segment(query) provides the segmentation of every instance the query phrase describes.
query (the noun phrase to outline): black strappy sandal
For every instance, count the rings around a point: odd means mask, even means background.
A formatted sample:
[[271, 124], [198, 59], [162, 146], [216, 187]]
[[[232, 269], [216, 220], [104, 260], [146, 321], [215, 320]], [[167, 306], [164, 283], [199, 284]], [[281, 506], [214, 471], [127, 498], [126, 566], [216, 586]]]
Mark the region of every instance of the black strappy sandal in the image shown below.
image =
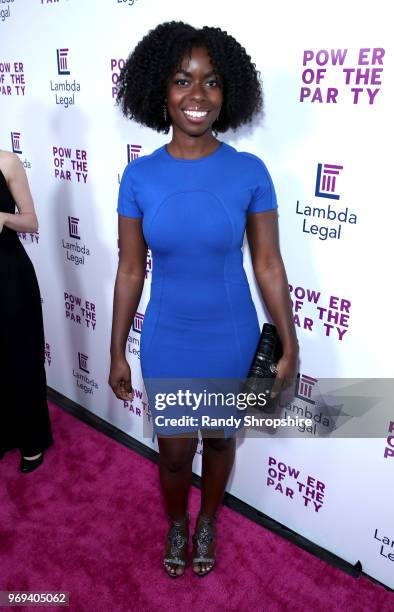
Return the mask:
[[209, 519], [204, 517], [200, 513], [197, 520], [196, 526], [196, 530], [193, 536], [193, 542], [196, 549], [196, 556], [193, 557], [192, 564], [195, 565], [199, 563], [210, 564], [210, 565], [206, 570], [197, 572], [193, 568], [193, 572], [200, 577], [207, 575], [213, 568], [217, 557], [208, 557], [208, 547], [216, 541], [216, 532], [215, 523], [217, 516], [216, 512], [213, 517]]
[[[167, 573], [170, 577], [179, 577], [183, 575], [184, 571], [180, 574], [175, 571], [177, 567], [186, 567], [186, 561], [181, 558], [181, 553], [185, 550], [187, 555], [189, 535], [189, 529], [190, 515], [187, 511], [185, 518], [180, 521], [174, 521], [168, 516], [170, 523], [170, 528], [168, 532], [167, 539], [171, 546], [170, 557], [167, 552], [162, 560]], [[173, 566], [169, 571], [168, 565]], [[186, 529], [186, 536], [185, 533], [185, 527]]]

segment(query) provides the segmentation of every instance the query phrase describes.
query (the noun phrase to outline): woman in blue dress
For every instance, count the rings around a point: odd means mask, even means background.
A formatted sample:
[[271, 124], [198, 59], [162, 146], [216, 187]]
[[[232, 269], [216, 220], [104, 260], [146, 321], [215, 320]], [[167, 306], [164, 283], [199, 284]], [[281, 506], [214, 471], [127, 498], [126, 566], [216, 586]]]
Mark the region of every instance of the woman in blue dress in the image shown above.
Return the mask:
[[[167, 22], [159, 25], [142, 39], [129, 57], [120, 75], [117, 101], [126, 117], [166, 134], [172, 126], [171, 142], [129, 163], [122, 176], [118, 199], [120, 260], [115, 284], [109, 383], [118, 399], [129, 400], [132, 396], [131, 372], [125, 356], [126, 340], [141, 297], [145, 276], [147, 247], [152, 250], [153, 268], [150, 299], [145, 313], [141, 337], [141, 369], [150, 402], [160, 385], [176, 379], [192, 381], [246, 379], [260, 335], [259, 323], [242, 261], [242, 247], [246, 228], [255, 276], [265, 303], [281, 339], [284, 353], [278, 364], [276, 391], [296, 374], [298, 349], [286, 274], [279, 249], [276, 195], [266, 165], [254, 154], [239, 151], [216, 138], [217, 134], [250, 122], [262, 108], [262, 92], [257, 70], [243, 47], [231, 36], [219, 28], [205, 26], [200, 30], [182, 22]], [[153, 435], [158, 435], [160, 480], [170, 524], [163, 559], [166, 572], [173, 577], [182, 575], [186, 566], [190, 516], [187, 510], [187, 500], [192, 477], [192, 463], [198, 442], [196, 421], [176, 427], [162, 417], [183, 414], [181, 405], [169, 406], [161, 412], [151, 405], [153, 416]], [[200, 429], [203, 437], [201, 503], [193, 537], [192, 566], [197, 575], [204, 576], [214, 567], [216, 538], [215, 520], [234, 461], [235, 449], [234, 430]]]

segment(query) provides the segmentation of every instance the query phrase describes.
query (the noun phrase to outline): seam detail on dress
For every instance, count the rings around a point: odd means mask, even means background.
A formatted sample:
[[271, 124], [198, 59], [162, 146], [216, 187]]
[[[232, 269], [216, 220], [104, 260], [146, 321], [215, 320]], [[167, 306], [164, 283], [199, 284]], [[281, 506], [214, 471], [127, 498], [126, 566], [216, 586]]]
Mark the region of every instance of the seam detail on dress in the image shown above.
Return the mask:
[[237, 345], [238, 349], [237, 353], [238, 357], [238, 373], [241, 369], [241, 347], [240, 343], [234, 315], [233, 307], [231, 301], [231, 297], [229, 291], [229, 284], [226, 280], [226, 270], [225, 270], [227, 263], [228, 255], [226, 255], [224, 263], [224, 283], [226, 290], [227, 297], [230, 309], [232, 322], [233, 327]]
[[[155, 334], [159, 318], [160, 318], [162, 302], [162, 298], [164, 289], [163, 290], [164, 284], [164, 275], [162, 272], [161, 276], [160, 287], [160, 293], [158, 305], [158, 312], [148, 344], [144, 352], [148, 352], [150, 348], [154, 334]], [[147, 308], [150, 301], [150, 299], [146, 307]]]

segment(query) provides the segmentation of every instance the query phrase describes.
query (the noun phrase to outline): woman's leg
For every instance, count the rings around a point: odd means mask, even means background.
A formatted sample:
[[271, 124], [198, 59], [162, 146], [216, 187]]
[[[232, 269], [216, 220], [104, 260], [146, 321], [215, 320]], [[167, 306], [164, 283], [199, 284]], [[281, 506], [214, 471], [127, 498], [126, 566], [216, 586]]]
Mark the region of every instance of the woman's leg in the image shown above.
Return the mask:
[[218, 438], [204, 437], [203, 441], [202, 464], [201, 508], [200, 511], [203, 516], [210, 519], [216, 512], [222, 500], [227, 482], [234, 463], [235, 453], [235, 437], [226, 439], [222, 438]]
[[[219, 438], [204, 437], [203, 442], [202, 465], [201, 503], [200, 514], [203, 518], [210, 519], [214, 519], [217, 511], [222, 500], [227, 482], [234, 463], [235, 453], [235, 437], [227, 439]], [[193, 569], [198, 573], [205, 572], [210, 569], [213, 563], [205, 563], [201, 562], [194, 564]], [[205, 556], [212, 557], [215, 547], [214, 542], [209, 544], [207, 552]], [[199, 520], [196, 527], [197, 532], [203, 525], [201, 520]], [[207, 527], [211, 535], [214, 534], [213, 525]]]
[[[158, 435], [159, 457], [159, 471], [161, 486], [165, 502], [167, 513], [171, 521], [184, 522], [187, 508], [188, 495], [192, 479], [192, 463], [196, 451], [198, 440], [197, 436], [184, 438], [163, 437]], [[167, 571], [178, 574], [182, 574], [185, 569], [171, 564], [166, 564]], [[169, 557], [171, 549], [170, 541], [167, 541], [165, 556]], [[187, 547], [184, 546], [182, 558], [186, 562], [187, 551]], [[188, 526], [185, 522], [183, 531], [185, 536], [188, 537]]]
[[172, 520], [178, 521], [184, 518], [186, 512], [188, 495], [192, 479], [192, 463], [197, 448], [198, 438], [194, 437], [181, 438], [163, 437], [158, 434], [159, 458], [159, 472], [161, 485], [165, 501], [167, 512]]

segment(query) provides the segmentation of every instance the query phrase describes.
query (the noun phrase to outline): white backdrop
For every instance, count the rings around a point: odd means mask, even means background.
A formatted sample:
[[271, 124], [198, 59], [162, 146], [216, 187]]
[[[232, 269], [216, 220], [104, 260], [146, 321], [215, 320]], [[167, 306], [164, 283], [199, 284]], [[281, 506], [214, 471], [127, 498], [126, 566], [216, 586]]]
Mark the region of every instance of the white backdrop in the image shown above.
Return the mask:
[[[262, 74], [265, 96], [265, 120], [245, 129], [218, 136], [238, 149], [252, 152], [264, 159], [273, 177], [279, 202], [281, 248], [290, 284], [301, 354], [298, 402], [318, 415], [312, 392], [318, 380], [330, 377], [394, 377], [390, 342], [382, 347], [382, 337], [392, 340], [390, 311], [392, 290], [384, 275], [392, 245], [391, 156], [385, 151], [393, 105], [392, 37], [386, 3], [332, 2], [323, 10], [311, 1], [276, 3], [245, 2], [217, 3], [200, 0], [197, 6], [176, 0], [101, 0], [1, 0], [0, 5], [0, 148], [17, 152], [26, 168], [40, 223], [39, 234], [20, 236], [39, 276], [44, 311], [49, 385], [150, 447], [150, 439], [143, 436], [142, 423], [149, 415], [139, 367], [139, 338], [149, 292], [153, 262], [149, 257], [144, 291], [127, 346], [135, 390], [133, 403], [117, 401], [107, 384], [113, 288], [118, 259], [116, 202], [120, 176], [127, 162], [135, 156], [147, 154], [171, 138], [125, 120], [113, 103], [119, 66], [142, 36], [161, 22], [178, 18], [197, 26], [214, 25], [226, 30], [244, 45]], [[353, 564], [360, 560], [366, 573], [394, 588], [394, 532], [393, 523], [394, 407], [379, 413], [381, 437], [356, 439], [318, 436], [324, 425], [293, 439], [276, 436], [239, 440], [235, 468], [227, 488], [230, 493]], [[245, 242], [244, 261], [261, 325], [267, 319], [258, 294]], [[193, 464], [200, 474], [200, 453]]]

